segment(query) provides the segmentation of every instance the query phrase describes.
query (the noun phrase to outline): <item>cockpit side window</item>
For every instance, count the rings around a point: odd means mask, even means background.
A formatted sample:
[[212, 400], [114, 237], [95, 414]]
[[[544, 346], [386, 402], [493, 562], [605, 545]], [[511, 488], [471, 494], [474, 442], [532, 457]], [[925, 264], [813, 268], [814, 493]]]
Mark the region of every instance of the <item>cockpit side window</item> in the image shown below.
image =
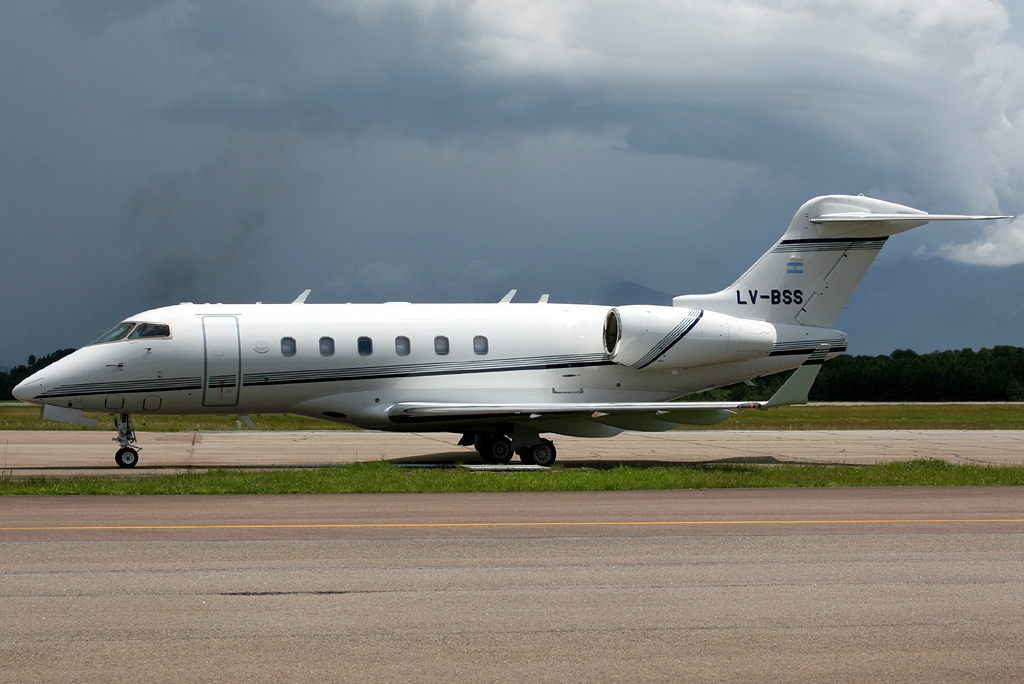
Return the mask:
[[170, 327], [166, 324], [140, 323], [129, 336], [129, 339], [154, 338], [166, 338], [170, 337]]
[[94, 341], [90, 344], [96, 344], [120, 340], [125, 338], [136, 324], [133, 322], [122, 322]]

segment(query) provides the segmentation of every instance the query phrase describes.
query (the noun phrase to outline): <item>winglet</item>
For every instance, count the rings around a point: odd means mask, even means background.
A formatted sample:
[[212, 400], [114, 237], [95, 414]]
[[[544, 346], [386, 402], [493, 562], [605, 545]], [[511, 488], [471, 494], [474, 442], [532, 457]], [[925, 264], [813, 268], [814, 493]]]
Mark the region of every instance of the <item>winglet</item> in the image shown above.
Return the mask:
[[830, 344], [824, 343], [817, 347], [808, 358], [770, 399], [759, 408], [764, 409], [780, 406], [798, 404], [804, 404], [808, 402], [808, 394], [830, 350]]
[[510, 303], [517, 292], [517, 289], [511, 289], [498, 303]]
[[307, 298], [311, 291], [310, 289], [305, 289], [291, 304], [304, 304]]

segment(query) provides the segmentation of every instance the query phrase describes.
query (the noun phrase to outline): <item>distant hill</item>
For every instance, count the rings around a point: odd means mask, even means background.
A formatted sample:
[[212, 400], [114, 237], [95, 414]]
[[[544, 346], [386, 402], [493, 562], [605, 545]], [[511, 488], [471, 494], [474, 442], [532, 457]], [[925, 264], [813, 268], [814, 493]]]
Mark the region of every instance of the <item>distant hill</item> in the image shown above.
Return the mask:
[[600, 303], [615, 306], [620, 306], [632, 304], [641, 304], [671, 306], [673, 296], [629, 281], [614, 281], [603, 294]]

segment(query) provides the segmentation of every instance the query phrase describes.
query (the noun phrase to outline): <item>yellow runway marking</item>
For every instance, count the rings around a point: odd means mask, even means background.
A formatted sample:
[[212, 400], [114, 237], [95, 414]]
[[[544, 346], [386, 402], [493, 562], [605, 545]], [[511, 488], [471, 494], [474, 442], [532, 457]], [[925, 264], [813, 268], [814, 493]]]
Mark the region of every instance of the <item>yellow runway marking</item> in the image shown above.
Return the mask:
[[839, 525], [894, 524], [937, 524], [1024, 523], [1024, 518], [994, 518], [990, 519], [895, 519], [753, 520], [646, 521], [566, 521], [512, 522], [448, 523], [306, 523], [284, 524], [226, 524], [204, 525], [108, 525], [0, 527], [0, 532], [29, 531], [100, 531], [163, 530], [320, 529], [359, 529], [380, 528], [391, 529], [414, 528], [511, 528], [534, 527], [599, 527], [680, 526]]

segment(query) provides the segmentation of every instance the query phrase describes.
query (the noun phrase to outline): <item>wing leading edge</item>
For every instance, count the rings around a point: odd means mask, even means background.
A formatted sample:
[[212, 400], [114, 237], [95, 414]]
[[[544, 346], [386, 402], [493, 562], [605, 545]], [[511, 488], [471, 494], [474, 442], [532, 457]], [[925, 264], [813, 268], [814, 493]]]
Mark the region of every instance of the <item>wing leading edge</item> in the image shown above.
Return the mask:
[[764, 410], [779, 406], [807, 403], [809, 391], [830, 349], [830, 344], [821, 344], [774, 395], [767, 402], [653, 402], [509, 404], [466, 404], [419, 402], [400, 402], [389, 407], [388, 414], [391, 421], [397, 424], [421, 424], [458, 421], [521, 423], [542, 419], [547, 423], [554, 419], [585, 419], [611, 426], [629, 429], [647, 430], [669, 429], [676, 424], [718, 424], [741, 410], [756, 409]]

